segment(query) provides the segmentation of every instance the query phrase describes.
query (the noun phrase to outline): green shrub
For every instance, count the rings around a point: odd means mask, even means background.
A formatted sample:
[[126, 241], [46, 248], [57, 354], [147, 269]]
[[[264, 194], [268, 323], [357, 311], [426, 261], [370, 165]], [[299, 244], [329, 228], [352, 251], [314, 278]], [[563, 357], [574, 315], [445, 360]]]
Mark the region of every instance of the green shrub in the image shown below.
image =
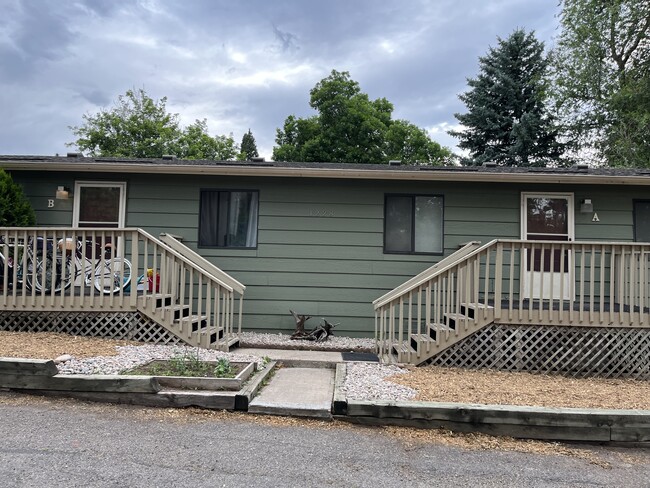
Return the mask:
[[0, 169], [0, 226], [5, 227], [22, 227], [36, 224], [35, 214], [28, 199], [25, 197], [21, 186], [13, 182], [12, 178], [5, 170]]

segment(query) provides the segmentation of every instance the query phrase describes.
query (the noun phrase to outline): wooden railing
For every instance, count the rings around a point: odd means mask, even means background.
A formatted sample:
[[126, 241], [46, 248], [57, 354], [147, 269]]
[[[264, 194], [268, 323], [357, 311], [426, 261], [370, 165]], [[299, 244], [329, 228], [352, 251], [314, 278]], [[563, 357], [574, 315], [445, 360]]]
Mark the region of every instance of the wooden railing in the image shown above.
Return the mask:
[[[225, 272], [216, 277], [205, 263], [200, 263], [192, 253], [185, 255], [140, 229], [70, 228], [0, 228], [0, 251], [3, 255], [2, 288], [0, 295], [0, 306], [3, 310], [140, 311], [189, 343], [206, 347], [225, 348], [238, 335], [241, 325], [243, 285], [239, 284], [236, 291], [224, 278]], [[107, 278], [103, 276], [107, 263], [112, 263], [111, 277]], [[234, 310], [235, 292], [239, 295], [240, 302], [239, 311]], [[237, 332], [233, 329], [237, 321]]]
[[396, 354], [401, 361], [421, 362], [492, 322], [512, 324], [564, 325], [594, 327], [650, 327], [650, 243], [631, 243], [495, 240], [480, 247], [469, 250], [462, 249], [374, 302], [378, 353], [383, 355]]
[[[164, 233], [160, 235], [160, 240], [176, 251], [180, 253], [195, 264], [226, 285], [232, 288], [236, 298], [238, 299], [238, 309], [237, 334], [241, 333], [242, 318], [243, 310], [243, 300], [246, 288], [244, 285], [203, 257], [183, 244], [177, 237], [171, 234]], [[230, 312], [234, 313], [234, 309]]]

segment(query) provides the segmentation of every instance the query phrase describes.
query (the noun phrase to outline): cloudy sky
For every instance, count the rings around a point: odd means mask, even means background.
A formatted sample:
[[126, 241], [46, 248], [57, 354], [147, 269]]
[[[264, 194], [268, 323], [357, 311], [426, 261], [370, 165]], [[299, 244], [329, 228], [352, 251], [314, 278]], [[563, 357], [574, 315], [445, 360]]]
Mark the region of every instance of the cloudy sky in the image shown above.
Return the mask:
[[250, 127], [261, 155], [270, 160], [276, 130], [288, 115], [307, 116], [314, 114], [308, 104], [309, 90], [333, 69], [349, 72], [371, 98], [385, 97], [395, 105], [394, 118], [404, 118], [428, 130], [434, 140], [453, 148], [457, 142], [445, 132], [456, 124], [453, 114], [465, 110], [457, 95], [466, 90], [466, 78], [477, 75], [478, 59], [499, 36], [506, 37], [517, 27], [532, 30], [550, 47], [557, 28], [558, 0], [85, 0], [0, 0], [0, 154], [27, 154], [50, 155], [75, 150], [64, 145], [75, 139], [68, 127], [82, 123], [82, 115], [113, 106], [116, 97], [131, 88], [144, 88], [152, 98], [168, 97], [167, 111], [180, 114], [183, 126], [206, 117], [211, 135], [232, 133], [237, 143]]

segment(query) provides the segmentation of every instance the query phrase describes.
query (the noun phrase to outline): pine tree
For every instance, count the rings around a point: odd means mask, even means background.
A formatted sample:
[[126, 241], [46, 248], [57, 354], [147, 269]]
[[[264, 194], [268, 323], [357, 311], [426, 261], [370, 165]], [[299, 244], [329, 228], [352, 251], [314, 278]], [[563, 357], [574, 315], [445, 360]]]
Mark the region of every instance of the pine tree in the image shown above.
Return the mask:
[[460, 138], [459, 148], [468, 150], [471, 156], [462, 162], [468, 165], [480, 165], [488, 161], [505, 166], [541, 166], [561, 164], [562, 146], [557, 140], [557, 132], [552, 118], [546, 108], [546, 72], [548, 64], [543, 43], [537, 40], [533, 34], [520, 29], [515, 31], [505, 40], [498, 38], [498, 47], [489, 49], [487, 56], [479, 58], [480, 73], [476, 79], [468, 79], [469, 90], [459, 96], [468, 109], [467, 113], [454, 115], [465, 128], [460, 131], [450, 131], [450, 135]]
[[257, 148], [255, 139], [250, 129], [243, 135], [241, 143], [241, 153], [242, 159], [247, 160], [252, 160], [252, 158], [259, 156]]

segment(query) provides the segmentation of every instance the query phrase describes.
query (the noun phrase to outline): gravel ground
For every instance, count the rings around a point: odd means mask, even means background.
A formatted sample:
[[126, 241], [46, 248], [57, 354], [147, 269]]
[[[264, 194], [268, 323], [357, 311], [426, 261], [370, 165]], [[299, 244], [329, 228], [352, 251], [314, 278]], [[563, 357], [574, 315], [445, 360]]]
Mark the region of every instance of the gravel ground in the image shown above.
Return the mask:
[[240, 338], [241, 347], [279, 348], [284, 349], [297, 349], [314, 350], [337, 351], [370, 352], [374, 350], [375, 343], [373, 339], [344, 337], [335, 335], [330, 336], [327, 341], [319, 342], [300, 340], [292, 340], [289, 335], [280, 333], [276, 334], [264, 333], [242, 332]]
[[[360, 400], [382, 399], [395, 401], [408, 400], [495, 404], [507, 404], [556, 407], [635, 409], [650, 410], [650, 381], [593, 378], [579, 379], [519, 373], [434, 367], [410, 368], [359, 362], [350, 364], [344, 388], [349, 398]], [[196, 354], [197, 349], [182, 346], [144, 345], [131, 342], [49, 333], [22, 333], [0, 332], [0, 356], [54, 359], [66, 353], [74, 357], [58, 366], [62, 374], [115, 374], [155, 359], [164, 359], [183, 354]], [[200, 357], [208, 361], [226, 357], [231, 361], [263, 361], [262, 357], [212, 351], [200, 350]], [[258, 339], [251, 333], [246, 333], [248, 340], [264, 348], [293, 341], [279, 334], [259, 334]], [[367, 347], [369, 340], [336, 337], [338, 345], [344, 350], [360, 351]]]

